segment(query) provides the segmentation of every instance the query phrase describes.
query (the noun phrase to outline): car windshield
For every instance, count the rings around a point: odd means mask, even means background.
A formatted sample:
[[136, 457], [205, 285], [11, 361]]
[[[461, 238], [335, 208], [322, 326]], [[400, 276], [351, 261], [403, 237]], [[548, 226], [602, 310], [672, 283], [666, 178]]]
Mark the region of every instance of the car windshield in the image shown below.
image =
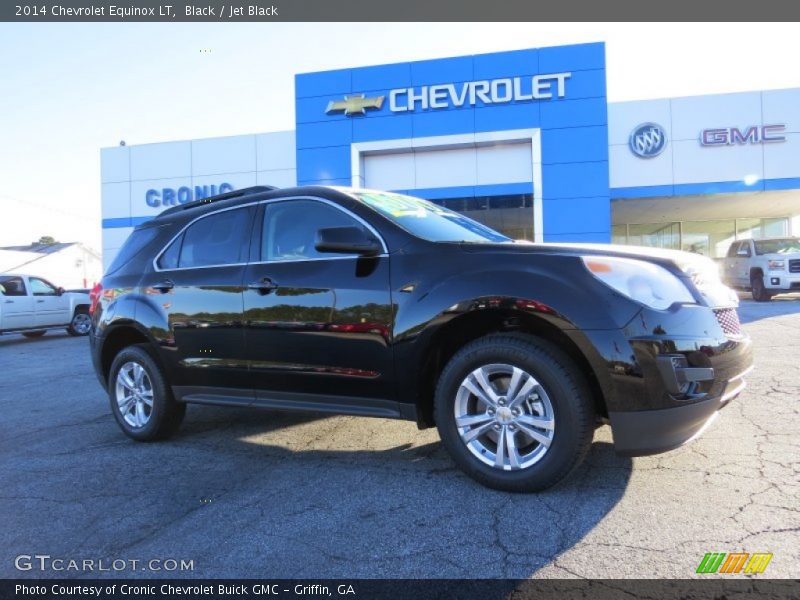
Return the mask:
[[366, 191], [353, 192], [357, 198], [413, 235], [433, 242], [511, 242], [511, 239], [486, 226], [460, 214], [449, 210], [423, 199], [388, 192]]
[[768, 240], [758, 241], [754, 242], [757, 255], [770, 254], [779, 254], [800, 253], [800, 239], [796, 238], [785, 238], [787, 239]]

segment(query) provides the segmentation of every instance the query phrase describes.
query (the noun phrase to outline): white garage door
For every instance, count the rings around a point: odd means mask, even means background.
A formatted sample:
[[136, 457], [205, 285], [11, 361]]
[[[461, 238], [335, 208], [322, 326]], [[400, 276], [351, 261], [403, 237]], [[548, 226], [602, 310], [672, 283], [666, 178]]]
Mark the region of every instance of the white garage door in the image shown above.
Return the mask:
[[386, 190], [405, 190], [514, 183], [532, 183], [532, 153], [530, 141], [488, 145], [473, 145], [454, 148], [436, 148], [412, 151], [408, 150], [383, 154], [368, 154], [364, 156], [364, 168], [365, 187]]

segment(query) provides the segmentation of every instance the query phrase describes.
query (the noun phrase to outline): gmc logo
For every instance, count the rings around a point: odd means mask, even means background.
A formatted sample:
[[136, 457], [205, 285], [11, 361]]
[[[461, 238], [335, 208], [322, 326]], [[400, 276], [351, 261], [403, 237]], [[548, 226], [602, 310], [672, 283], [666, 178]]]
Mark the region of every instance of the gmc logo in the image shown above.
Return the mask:
[[737, 127], [716, 129], [707, 129], [702, 131], [700, 138], [700, 144], [703, 146], [723, 146], [752, 144], [782, 142], [786, 140], [784, 134], [785, 128], [785, 124], [772, 124], [774, 125], [755, 126], [751, 126], [742, 130]]

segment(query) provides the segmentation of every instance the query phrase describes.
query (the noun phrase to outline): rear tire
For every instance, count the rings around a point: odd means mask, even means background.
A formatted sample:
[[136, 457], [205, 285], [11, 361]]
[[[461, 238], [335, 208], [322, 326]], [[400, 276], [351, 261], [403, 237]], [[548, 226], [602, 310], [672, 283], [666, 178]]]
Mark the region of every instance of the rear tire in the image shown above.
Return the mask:
[[772, 299], [772, 295], [765, 287], [763, 280], [763, 276], [755, 274], [751, 276], [751, 287], [753, 299], [758, 302], [767, 302]]
[[41, 337], [46, 334], [46, 330], [40, 330], [42, 331], [37, 331], [23, 332], [22, 335], [28, 338], [36, 338]]
[[473, 479], [491, 488], [515, 492], [533, 492], [552, 487], [568, 476], [585, 458], [593, 438], [595, 418], [594, 401], [585, 379], [571, 359], [549, 342], [532, 336], [515, 334], [493, 334], [474, 341], [457, 352], [443, 370], [436, 388], [434, 409], [437, 426], [443, 444], [459, 467]]
[[77, 308], [69, 325], [66, 330], [71, 336], [85, 336], [89, 334], [91, 330], [91, 318], [88, 309], [84, 308]]
[[160, 366], [142, 344], [124, 348], [114, 359], [109, 374], [108, 392], [112, 411], [118, 424], [126, 435], [139, 441], [151, 441], [168, 438], [177, 431], [185, 415], [186, 405], [176, 401]]

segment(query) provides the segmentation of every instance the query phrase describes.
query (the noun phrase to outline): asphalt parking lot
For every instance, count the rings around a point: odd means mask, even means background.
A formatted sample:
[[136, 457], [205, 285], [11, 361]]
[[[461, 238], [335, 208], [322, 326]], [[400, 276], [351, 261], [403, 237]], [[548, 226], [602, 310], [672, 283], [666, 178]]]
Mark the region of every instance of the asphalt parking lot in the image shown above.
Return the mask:
[[409, 422], [191, 406], [179, 436], [167, 442], [141, 445], [122, 436], [90, 366], [87, 340], [56, 331], [33, 341], [16, 335], [0, 339], [0, 577], [87, 576], [91, 573], [15, 570], [15, 556], [40, 553], [63, 559], [193, 560], [192, 572], [121, 571], [115, 575], [156, 576], [331, 578], [368, 577], [638, 577], [692, 577], [705, 552], [773, 552], [765, 577], [800, 578], [800, 297], [781, 297], [766, 305], [744, 300], [740, 314], [755, 343], [756, 366], [747, 389], [697, 442], [661, 456], [628, 459], [614, 455], [609, 428], [598, 429], [588, 462], [564, 485], [540, 495], [513, 495], [484, 489], [457, 471], [441, 447], [435, 430], [420, 432]]

